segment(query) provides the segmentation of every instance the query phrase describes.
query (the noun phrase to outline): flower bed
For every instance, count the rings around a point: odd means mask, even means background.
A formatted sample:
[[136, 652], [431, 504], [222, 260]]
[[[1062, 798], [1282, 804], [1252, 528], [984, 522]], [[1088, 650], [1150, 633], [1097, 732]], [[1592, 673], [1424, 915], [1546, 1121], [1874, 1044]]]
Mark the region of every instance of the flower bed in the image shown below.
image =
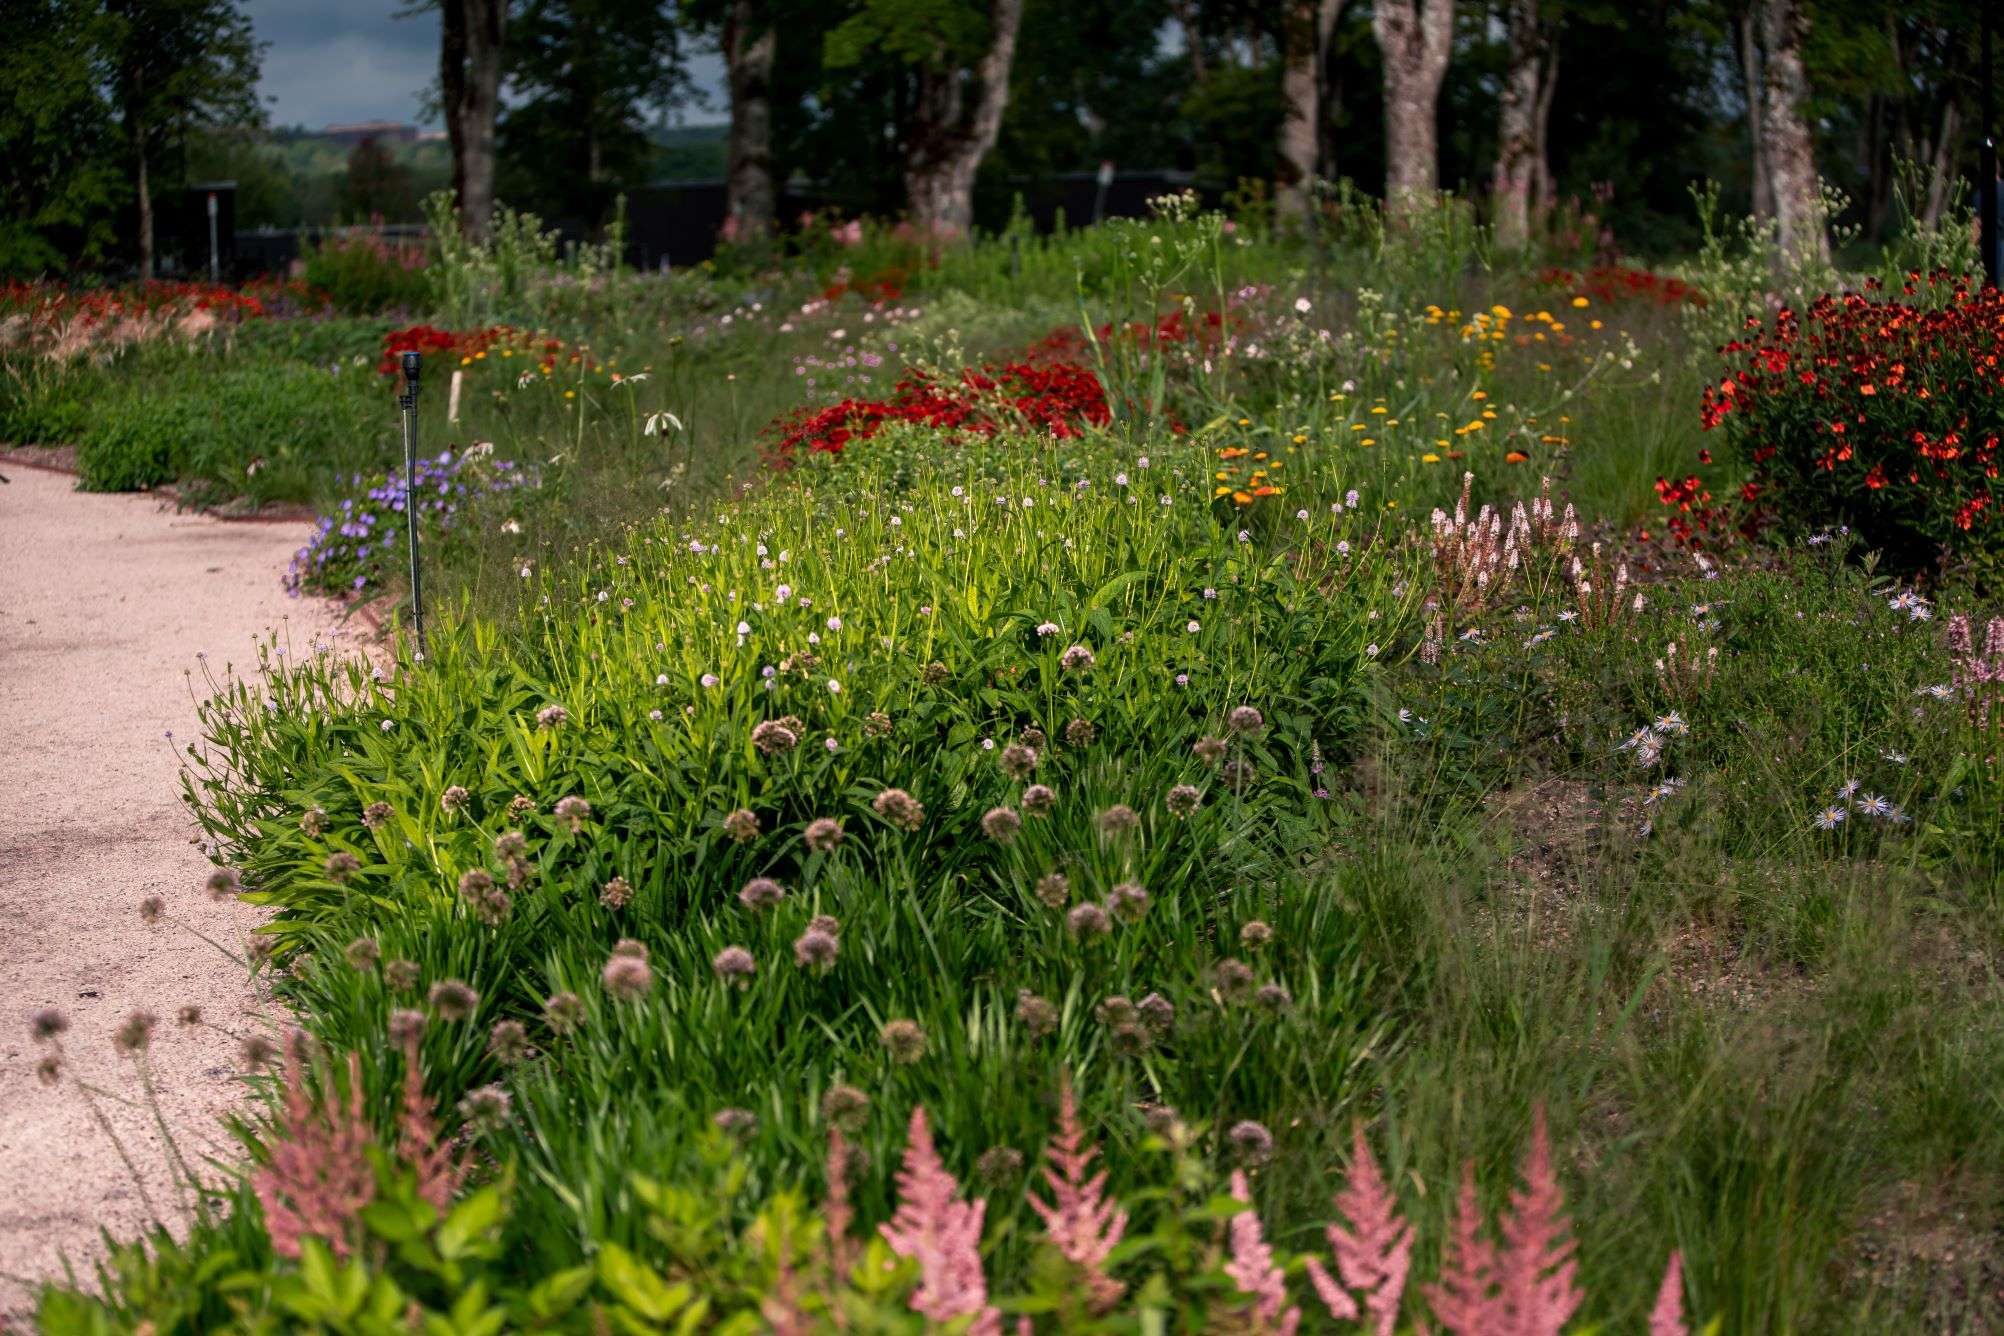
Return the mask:
[[963, 371], [956, 382], [943, 382], [920, 371], [906, 371], [887, 400], [845, 399], [829, 407], [802, 409], [771, 428], [770, 456], [782, 464], [800, 451], [839, 454], [851, 443], [871, 439], [891, 423], [914, 424], [946, 433], [964, 432], [987, 437], [1008, 426], [1044, 432], [1062, 439], [1076, 437], [1087, 427], [1104, 426], [1112, 419], [1103, 388], [1093, 371], [1070, 361], [1018, 361]]

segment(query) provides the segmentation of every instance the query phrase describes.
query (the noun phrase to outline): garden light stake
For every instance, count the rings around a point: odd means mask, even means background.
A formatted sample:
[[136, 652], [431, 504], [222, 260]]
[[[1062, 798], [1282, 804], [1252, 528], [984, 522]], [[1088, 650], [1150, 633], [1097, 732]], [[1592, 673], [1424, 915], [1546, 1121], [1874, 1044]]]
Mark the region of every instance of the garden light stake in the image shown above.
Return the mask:
[[418, 660], [425, 658], [425, 644], [416, 500], [414, 494], [414, 484], [417, 467], [417, 411], [421, 366], [421, 353], [413, 350], [401, 354], [405, 388], [399, 399], [401, 409], [405, 464], [404, 497], [405, 520], [409, 543], [411, 608]]

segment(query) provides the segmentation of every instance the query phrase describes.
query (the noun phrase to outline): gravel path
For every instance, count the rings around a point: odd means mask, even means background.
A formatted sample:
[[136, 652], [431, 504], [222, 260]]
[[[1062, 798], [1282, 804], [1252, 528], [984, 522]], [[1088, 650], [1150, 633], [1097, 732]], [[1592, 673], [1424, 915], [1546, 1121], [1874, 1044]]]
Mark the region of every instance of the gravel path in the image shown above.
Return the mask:
[[[0, 815], [0, 1029], [0, 1314], [23, 1311], [31, 1280], [60, 1275], [66, 1255], [87, 1277], [101, 1227], [129, 1239], [153, 1218], [147, 1199], [170, 1221], [180, 1214], [167, 1154], [133, 1060], [116, 1054], [110, 1035], [137, 1008], [160, 1017], [148, 1060], [158, 1108], [191, 1163], [229, 1148], [217, 1117], [240, 1099], [233, 1038], [209, 1025], [243, 1034], [270, 1023], [243, 969], [189, 929], [240, 950], [256, 911], [211, 901], [203, 888], [210, 866], [192, 842], [195, 829], [178, 797], [176, 754], [164, 734], [189, 739], [196, 726], [188, 673], [203, 652], [214, 669], [254, 663], [257, 638], [276, 629], [298, 653], [333, 629], [332, 604], [287, 598], [279, 579], [306, 526], [295, 523], [226, 522], [175, 512], [150, 496], [80, 494], [67, 475], [0, 464], [12, 483], [0, 486]], [[50, 1049], [31, 1040], [29, 1016], [47, 1006], [68, 1017], [63, 1079], [45, 1087], [36, 1064]], [[166, 899], [167, 920], [143, 926], [138, 905], [155, 893]], [[107, 1092], [94, 1101], [117, 1133], [117, 1143], [93, 1117], [79, 1083]], [[206, 1025], [188, 1030], [175, 1022], [183, 1006], [199, 1005]], [[121, 1142], [145, 1191], [121, 1158]]]

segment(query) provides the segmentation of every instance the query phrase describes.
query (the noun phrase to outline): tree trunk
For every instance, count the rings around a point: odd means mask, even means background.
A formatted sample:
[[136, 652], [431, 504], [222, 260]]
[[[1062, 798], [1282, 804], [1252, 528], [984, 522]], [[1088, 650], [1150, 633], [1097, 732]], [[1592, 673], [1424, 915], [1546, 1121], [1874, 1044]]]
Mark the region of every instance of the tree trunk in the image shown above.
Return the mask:
[[973, 185], [980, 163], [996, 141], [1005, 105], [1024, 0], [990, 0], [990, 43], [975, 67], [970, 111], [960, 75], [943, 49], [934, 63], [922, 69], [905, 156], [905, 174], [911, 222], [930, 237], [964, 236], [972, 226]]
[[1769, 171], [1763, 123], [1764, 84], [1760, 46], [1753, 11], [1741, 15], [1738, 26], [1751, 148], [1751, 211], [1756, 218], [1765, 219], [1774, 216], [1772, 179]]
[[1205, 83], [1208, 72], [1207, 59], [1201, 38], [1194, 0], [1172, 0], [1171, 9], [1182, 31], [1191, 66], [1191, 78], [1193, 87]]
[[143, 117], [135, 111], [127, 111], [128, 130], [134, 161], [134, 178], [137, 212], [137, 243], [139, 276], [142, 281], [151, 281], [155, 275], [155, 247], [154, 222], [150, 194], [147, 135]]
[[495, 136], [507, 0], [441, 0], [441, 100], [452, 156], [452, 181], [464, 231], [470, 238], [485, 239], [491, 225], [494, 197]]
[[1306, 228], [1312, 207], [1311, 184], [1317, 166], [1318, 80], [1317, 58], [1318, 0], [1289, 0], [1283, 16], [1283, 112], [1278, 139], [1279, 175], [1275, 197], [1276, 217], [1283, 227]]
[[1929, 182], [1920, 221], [1923, 228], [1931, 231], [1939, 228], [1953, 178], [1955, 155], [1960, 135], [1960, 113], [1956, 101], [1951, 97], [1944, 103], [1940, 131], [1929, 158]]
[[1808, 21], [1799, 0], [1763, 0], [1761, 17], [1765, 54], [1762, 142], [1771, 182], [1783, 264], [1828, 261], [1829, 252], [1810, 130], [1805, 116], [1808, 88], [1802, 53]]
[[1540, 18], [1537, 0], [1510, 0], [1508, 12], [1509, 56], [1499, 103], [1499, 144], [1492, 189], [1496, 245], [1504, 251], [1522, 251], [1530, 244], [1532, 208], [1543, 206], [1551, 173], [1544, 159], [1544, 128], [1548, 124], [1551, 86], [1556, 82], [1550, 29]]
[[1372, 26], [1383, 57], [1387, 163], [1386, 204], [1395, 215], [1425, 204], [1438, 189], [1436, 108], [1439, 88], [1449, 59], [1453, 33], [1454, 0], [1376, 0]]
[[775, 212], [775, 195], [771, 159], [771, 84], [776, 55], [776, 29], [760, 22], [755, 0], [731, 0], [723, 38], [730, 92], [730, 120], [727, 163], [727, 223], [741, 240], [761, 236], [771, 230]]
[[1332, 62], [1333, 39], [1343, 6], [1343, 0], [1320, 0], [1317, 12], [1315, 65], [1317, 80], [1317, 110], [1316, 129], [1318, 174], [1326, 181], [1338, 180], [1339, 157], [1336, 138], [1336, 121], [1340, 112], [1342, 91], [1340, 77]]

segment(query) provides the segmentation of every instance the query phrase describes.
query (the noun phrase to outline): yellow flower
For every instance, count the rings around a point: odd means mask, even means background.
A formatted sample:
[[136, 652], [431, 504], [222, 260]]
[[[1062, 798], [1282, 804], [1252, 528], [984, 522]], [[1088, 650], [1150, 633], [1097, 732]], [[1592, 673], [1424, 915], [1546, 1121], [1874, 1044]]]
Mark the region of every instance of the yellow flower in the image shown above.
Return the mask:
[[1241, 417], [1238, 421], [1238, 426], [1250, 426], [1250, 419]]
[[1596, 318], [1590, 321], [1590, 328], [1597, 331], [1603, 327], [1602, 321]]
[[1375, 438], [1365, 437], [1360, 441], [1360, 445], [1366, 447], [1374, 446], [1376, 442]]
[[1430, 463], [1436, 463], [1440, 462], [1440, 456], [1432, 452], [1428, 452], [1422, 456], [1423, 462]]
[[577, 391], [566, 389], [563, 396], [567, 399], [575, 398]]
[[1485, 400], [1489, 397], [1487, 392], [1479, 389], [1472, 393], [1471, 398], [1476, 401], [1481, 401]]
[[1576, 308], [1587, 308], [1590, 304], [1589, 300], [1585, 295], [1574, 296], [1570, 304]]
[[1307, 435], [1303, 434], [1296, 434], [1292, 437], [1292, 441], [1297, 445], [1306, 443], [1308, 439]]
[[1507, 320], [1511, 318], [1511, 314], [1510, 309], [1501, 304], [1492, 305], [1491, 312], [1500, 320]]
[[1371, 413], [1379, 415], [1387, 414], [1388, 410], [1384, 405], [1378, 405], [1371, 408]]

